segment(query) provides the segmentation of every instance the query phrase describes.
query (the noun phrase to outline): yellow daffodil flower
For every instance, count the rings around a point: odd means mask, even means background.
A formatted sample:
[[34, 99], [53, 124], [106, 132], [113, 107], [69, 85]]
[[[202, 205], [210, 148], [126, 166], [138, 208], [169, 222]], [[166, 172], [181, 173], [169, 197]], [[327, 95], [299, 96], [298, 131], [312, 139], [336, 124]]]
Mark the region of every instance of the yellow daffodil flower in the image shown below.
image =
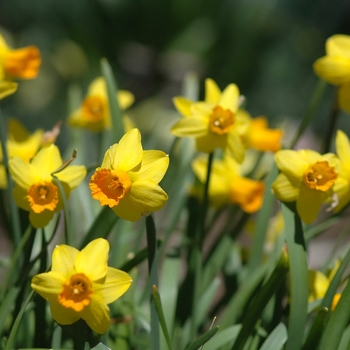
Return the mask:
[[53, 251], [51, 271], [34, 276], [31, 284], [32, 288], [44, 298], [50, 302], [50, 307], [51, 313], [55, 321], [62, 325], [67, 325], [75, 323], [80, 319], [85, 320], [90, 328], [97, 333], [102, 334], [106, 332], [110, 325], [110, 320], [109, 309], [107, 305], [111, 303], [123, 295], [129, 288], [132, 282], [131, 277], [125, 272], [108, 266], [108, 260], [109, 244], [107, 240], [99, 238], [89, 243], [87, 246], [80, 251], [68, 245], [57, 245]]
[[[18, 120], [11, 118], [8, 123], [7, 138], [6, 145], [9, 158], [12, 157], [18, 157], [22, 159], [27, 162], [36, 154], [42, 144], [42, 139], [44, 133], [42, 129], [38, 129], [31, 135], [25, 128]], [[5, 168], [3, 164], [3, 154], [0, 145], [0, 188], [7, 188], [7, 180]]]
[[336, 34], [327, 39], [326, 44], [326, 55], [316, 60], [313, 66], [315, 72], [319, 77], [332, 84], [339, 86], [338, 97], [338, 101], [340, 108], [349, 113], [350, 113], [350, 36], [348, 35]]
[[[100, 131], [111, 128], [111, 117], [109, 107], [107, 88], [105, 80], [103, 77], [97, 77], [90, 85], [87, 94], [80, 107], [69, 116], [67, 121], [70, 126], [75, 127], [84, 128], [93, 131]], [[134, 98], [133, 94], [125, 90], [119, 90], [116, 96], [118, 100], [121, 109], [124, 110], [128, 108], [134, 102]], [[128, 116], [123, 116], [123, 122], [126, 129], [129, 122]]]
[[341, 166], [341, 170], [339, 174], [339, 178], [334, 186], [334, 190], [337, 196], [338, 202], [334, 210], [336, 213], [343, 209], [350, 201], [350, 146], [349, 139], [346, 134], [342, 131], [338, 129], [336, 136], [336, 152], [340, 160]]
[[[209, 186], [209, 196], [214, 206], [221, 206], [230, 203], [234, 203], [241, 207], [246, 213], [253, 213], [260, 209], [262, 204], [264, 189], [264, 183], [261, 181], [257, 181], [241, 176], [241, 172], [240, 165], [230, 157], [226, 156], [223, 160], [219, 159], [214, 159], [211, 171], [211, 174]], [[207, 165], [207, 160], [202, 158], [198, 158], [193, 161], [192, 166], [194, 172], [200, 181], [204, 183], [206, 179]]]
[[176, 97], [174, 100], [175, 107], [184, 117], [172, 127], [171, 131], [175, 136], [182, 137], [192, 137], [196, 138], [196, 145], [198, 151], [209, 153], [218, 148], [225, 149], [240, 163], [244, 160], [245, 150], [241, 137], [247, 130], [249, 123], [246, 115], [243, 111], [239, 110], [239, 88], [234, 84], [229, 84], [222, 93], [217, 84], [211, 79], [205, 79], [205, 101], [194, 102], [183, 97]]
[[104, 157], [101, 167], [97, 168], [90, 181], [89, 185], [92, 192], [92, 198], [99, 200], [101, 205], [107, 205], [120, 217], [126, 220], [133, 221], [137, 221], [142, 215], [146, 215], [162, 208], [168, 199], [167, 195], [158, 184], [163, 177], [168, 167], [169, 159], [167, 155], [161, 151], [152, 150], [144, 151], [141, 144], [141, 136], [138, 129], [132, 129], [123, 136], [119, 143], [111, 146], [107, 151]]
[[9, 81], [1, 80], [0, 78], [0, 100], [12, 94], [17, 91], [18, 85], [17, 83]]
[[[18, 157], [12, 157], [9, 161], [9, 171], [16, 185], [13, 190], [13, 194], [16, 204], [21, 208], [29, 212], [29, 219], [33, 227], [37, 228], [46, 226], [52, 218], [55, 213], [62, 209], [62, 198], [54, 179], [51, 174], [60, 168], [63, 164], [58, 147], [52, 144], [41, 149], [33, 158], [30, 163]], [[67, 198], [71, 191], [79, 185], [86, 175], [86, 168], [83, 166], [70, 165], [55, 174], [62, 184]]]
[[276, 152], [281, 149], [281, 140], [284, 132], [280, 129], [272, 129], [268, 128], [268, 120], [264, 117], [258, 117], [250, 120], [250, 124], [244, 139], [247, 148], [252, 148], [256, 149], [260, 151], [267, 151]]
[[281, 172], [277, 177], [272, 186], [272, 190], [277, 199], [287, 202], [296, 202], [296, 209], [301, 219], [308, 224], [312, 223], [317, 217], [319, 211], [322, 204], [332, 200], [334, 189], [334, 184], [338, 178], [340, 170], [340, 162], [336, 155], [329, 153], [322, 155], [312, 150], [281, 150], [275, 153], [275, 159], [277, 166]]
[[14, 78], [29, 79], [35, 78], [38, 74], [41, 63], [41, 58], [39, 50], [36, 46], [29, 46], [24, 48], [18, 49], [13, 49], [8, 46], [3, 36], [0, 33], [0, 80], [10, 80]]

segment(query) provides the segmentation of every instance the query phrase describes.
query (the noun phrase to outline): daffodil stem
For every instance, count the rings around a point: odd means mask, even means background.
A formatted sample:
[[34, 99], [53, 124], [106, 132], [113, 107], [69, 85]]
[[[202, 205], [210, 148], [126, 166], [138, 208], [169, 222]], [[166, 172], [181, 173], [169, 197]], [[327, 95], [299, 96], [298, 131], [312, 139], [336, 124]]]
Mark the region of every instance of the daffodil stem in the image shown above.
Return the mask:
[[151, 328], [151, 350], [160, 350], [160, 338], [159, 321], [157, 312], [154, 301], [152, 295], [152, 289], [154, 285], [158, 286], [157, 256], [157, 248], [156, 229], [154, 221], [152, 215], [146, 216], [146, 229], [148, 252], [149, 278], [150, 278], [150, 295], [151, 299], [150, 304]]
[[338, 91], [336, 91], [336, 92], [330, 115], [329, 121], [329, 125], [327, 129], [326, 128], [327, 132], [325, 139], [323, 149], [323, 153], [325, 153], [329, 152], [330, 148], [330, 146], [333, 134], [336, 127], [337, 118], [339, 114], [340, 109], [338, 103]]

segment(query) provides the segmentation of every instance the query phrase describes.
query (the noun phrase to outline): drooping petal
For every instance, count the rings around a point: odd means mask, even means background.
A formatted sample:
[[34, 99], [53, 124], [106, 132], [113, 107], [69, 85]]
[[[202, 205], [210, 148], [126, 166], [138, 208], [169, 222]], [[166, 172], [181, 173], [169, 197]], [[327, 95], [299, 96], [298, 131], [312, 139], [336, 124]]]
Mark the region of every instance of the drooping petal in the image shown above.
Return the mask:
[[350, 201], [350, 178], [339, 178], [335, 183], [333, 187], [333, 190], [337, 198], [338, 203], [334, 210], [335, 214], [341, 211]]
[[31, 285], [32, 289], [33, 289], [45, 299], [51, 302], [57, 300], [57, 295], [61, 293], [63, 289], [63, 285], [66, 280], [64, 276], [60, 272], [54, 271], [49, 271], [49, 272], [36, 275], [32, 278]]
[[75, 268], [78, 273], [84, 273], [92, 281], [96, 281], [101, 279], [105, 277], [107, 272], [107, 264], [109, 248], [109, 244], [107, 240], [99, 238], [92, 241], [84, 248], [80, 251], [76, 257], [75, 262]]
[[41, 228], [46, 226], [52, 219], [54, 215], [55, 211], [45, 210], [44, 211], [38, 214], [32, 211], [30, 211], [29, 218], [31, 225], [36, 228]]
[[52, 144], [42, 148], [38, 153], [37, 153], [33, 159], [31, 164], [37, 168], [40, 173], [43, 180], [47, 181], [51, 181], [52, 178], [51, 173], [58, 169], [62, 164], [62, 159], [59, 150], [57, 146]]
[[289, 202], [297, 201], [296, 200], [299, 194], [299, 187], [291, 182], [285, 174], [281, 173], [280, 173], [272, 185], [272, 191], [276, 198], [282, 201]]
[[74, 189], [82, 182], [86, 175], [86, 170], [85, 166], [81, 166], [71, 165], [61, 171], [55, 174], [60, 181], [65, 183], [68, 184], [70, 189], [72, 190]]
[[143, 151], [143, 156], [142, 160], [141, 167], [136, 173], [130, 172], [130, 176], [133, 182], [134, 181], [146, 179], [154, 181], [155, 183], [159, 183], [162, 179], [169, 165], [169, 156], [162, 151], [154, 150]]
[[302, 184], [301, 189], [300, 187], [299, 195], [297, 199], [297, 211], [300, 217], [306, 224], [310, 224], [315, 221], [317, 217], [322, 204], [324, 203], [326, 198], [324, 192], [308, 188], [306, 185]]
[[241, 139], [237, 133], [233, 131], [232, 131], [228, 133], [227, 140], [227, 150], [230, 155], [239, 163], [242, 163], [244, 159], [245, 155], [245, 148], [243, 144]]
[[118, 169], [126, 171], [132, 170], [134, 168], [139, 165], [142, 159], [142, 154], [141, 135], [138, 129], [135, 128], [127, 132], [122, 138], [117, 145], [113, 145], [106, 153], [105, 157], [101, 166], [102, 168], [106, 168], [106, 163], [110, 163], [112, 169]]
[[59, 324], [64, 325], [68, 325], [72, 324], [76, 322], [82, 317], [82, 313], [81, 312], [77, 312], [70, 308], [67, 308], [63, 306], [57, 301], [52, 301], [50, 304], [50, 309], [53, 319]]
[[191, 115], [191, 106], [193, 103], [194, 102], [186, 98], [179, 96], [180, 97], [175, 97], [173, 100], [174, 105], [178, 112], [184, 116], [187, 117]]
[[225, 109], [229, 109], [233, 112], [236, 113], [238, 109], [238, 106], [239, 90], [236, 84], [229, 84], [222, 93], [218, 105]]
[[109, 304], [116, 300], [126, 292], [129, 288], [132, 282], [132, 280], [129, 274], [123, 271], [111, 267], [107, 267], [107, 273], [106, 278], [103, 284], [97, 284], [99, 283], [94, 284], [94, 292], [102, 296], [106, 304]]
[[124, 90], [118, 90], [117, 95], [119, 105], [122, 110], [124, 110], [131, 106], [134, 102], [135, 98], [133, 94], [131, 92]]
[[174, 125], [171, 129], [172, 133], [176, 136], [181, 137], [199, 137], [204, 136], [208, 133], [209, 119], [200, 115], [195, 115], [197, 116], [192, 116], [188, 118], [183, 118]]
[[74, 263], [76, 258], [80, 251], [73, 247], [64, 244], [60, 244], [55, 247], [53, 251], [52, 258], [52, 266], [51, 271], [55, 271], [60, 273], [67, 279], [76, 272], [74, 269]]
[[326, 54], [332, 56], [338, 56], [348, 58], [350, 59], [350, 35], [336, 34], [327, 39], [326, 44]]
[[40, 173], [38, 171], [35, 166], [17, 157], [14, 157], [9, 160], [9, 170], [12, 177], [15, 183], [19, 186], [26, 190], [30, 188], [30, 187], [41, 179]]
[[0, 100], [16, 92], [18, 87], [18, 84], [14, 82], [2, 80], [0, 78]]
[[113, 207], [112, 209], [117, 216], [125, 220], [135, 222], [141, 218], [143, 212], [143, 208], [140, 204], [135, 202], [134, 199], [129, 196], [126, 196], [118, 205]]
[[30, 205], [28, 200], [27, 197], [28, 190], [24, 189], [23, 188], [19, 186], [15, 186], [13, 190], [13, 194], [15, 201], [15, 202], [18, 207], [27, 211], [30, 211]]
[[278, 168], [284, 173], [296, 179], [300, 179], [308, 168], [309, 164], [301, 154], [300, 152], [291, 150], [281, 150], [276, 152], [274, 157]]
[[336, 85], [340, 85], [346, 83], [350, 81], [350, 58], [346, 58], [338, 56], [324, 56], [314, 61], [313, 68], [315, 72], [319, 77], [323, 79], [329, 83]]
[[338, 94], [338, 102], [341, 109], [348, 113], [350, 113], [350, 82], [348, 83], [343, 84], [339, 87]]
[[211, 103], [215, 105], [219, 102], [221, 94], [221, 90], [220, 89], [214, 80], [207, 78], [205, 81], [205, 102]]
[[97, 333], [102, 334], [106, 332], [110, 326], [110, 322], [109, 309], [104, 300], [98, 295], [92, 293], [90, 304], [81, 311], [81, 316], [87, 323], [90, 328]]
[[218, 148], [225, 149], [227, 145], [227, 134], [225, 135], [219, 135], [212, 132], [202, 137], [198, 137], [196, 140], [196, 147], [198, 151], [208, 153], [212, 152], [216, 149]]

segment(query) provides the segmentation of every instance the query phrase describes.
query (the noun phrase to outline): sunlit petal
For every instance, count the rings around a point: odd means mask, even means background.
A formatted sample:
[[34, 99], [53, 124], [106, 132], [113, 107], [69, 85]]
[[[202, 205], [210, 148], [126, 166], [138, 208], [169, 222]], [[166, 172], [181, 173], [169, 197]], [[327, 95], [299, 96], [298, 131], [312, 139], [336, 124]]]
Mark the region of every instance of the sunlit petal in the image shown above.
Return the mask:
[[219, 102], [221, 94], [221, 90], [220, 89], [214, 80], [207, 78], [205, 81], [205, 102], [211, 103], [216, 105]]
[[79, 252], [76, 248], [63, 244], [59, 244], [61, 245], [57, 245], [53, 251], [52, 258], [52, 267], [50, 271], [59, 272], [67, 279], [71, 275], [74, 270], [74, 262]]
[[196, 137], [205, 136], [208, 132], [208, 126], [209, 128], [208, 120], [207, 118], [199, 115], [195, 116], [193, 116], [189, 118], [184, 118], [182, 119], [173, 126], [171, 130], [174, 135], [180, 137]]
[[36, 275], [32, 278], [31, 287], [44, 298], [49, 301], [57, 301], [57, 295], [62, 292], [62, 286], [65, 281], [65, 277], [59, 272], [55, 271], [51, 271], [46, 273], [43, 273]]
[[222, 94], [218, 103], [218, 105], [225, 109], [230, 109], [233, 113], [237, 112], [238, 108], [239, 89], [238, 89], [237, 85], [233, 84], [229, 84], [225, 89], [222, 93]]
[[191, 115], [191, 106], [193, 103], [194, 102], [188, 99], [180, 96], [179, 97], [175, 97], [173, 100], [174, 105], [179, 113], [186, 117]]

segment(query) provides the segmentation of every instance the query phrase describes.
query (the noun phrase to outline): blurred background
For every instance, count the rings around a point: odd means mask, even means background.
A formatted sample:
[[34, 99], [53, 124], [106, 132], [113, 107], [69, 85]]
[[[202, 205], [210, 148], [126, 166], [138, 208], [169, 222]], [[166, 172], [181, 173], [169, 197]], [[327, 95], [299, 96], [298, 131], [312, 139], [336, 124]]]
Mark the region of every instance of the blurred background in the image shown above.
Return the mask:
[[[236, 83], [247, 99], [246, 107], [253, 117], [265, 114], [274, 126], [285, 120], [298, 121], [302, 118], [317, 82], [312, 69], [313, 62], [325, 54], [324, 41], [330, 36], [337, 33], [350, 34], [350, 2], [341, 0], [296, 0], [292, 1], [280, 0], [217, 0], [213, 1], [189, 0], [53, 0], [49, 1], [35, 0], [0, 0], [0, 31], [12, 47], [16, 48], [34, 44], [40, 48], [43, 61], [39, 76], [36, 80], [20, 82], [18, 93], [0, 102], [4, 115], [19, 118], [31, 132], [39, 126], [49, 130], [59, 120], [64, 120], [73, 106], [69, 105], [68, 95], [73, 86], [80, 89], [80, 95], [84, 95], [91, 80], [101, 74], [100, 57], [106, 57], [112, 66], [119, 88], [130, 90], [136, 96], [136, 101], [129, 114], [146, 129], [162, 120], [163, 125], [171, 125], [178, 117], [172, 104], [171, 98], [181, 93], [181, 83], [185, 73], [195, 71], [203, 82], [206, 77], [212, 77], [222, 89], [231, 82]], [[335, 91], [333, 86], [329, 86], [311, 128], [320, 138], [325, 131], [323, 121], [328, 119]], [[350, 116], [343, 113], [339, 121], [339, 126], [349, 133]]]

